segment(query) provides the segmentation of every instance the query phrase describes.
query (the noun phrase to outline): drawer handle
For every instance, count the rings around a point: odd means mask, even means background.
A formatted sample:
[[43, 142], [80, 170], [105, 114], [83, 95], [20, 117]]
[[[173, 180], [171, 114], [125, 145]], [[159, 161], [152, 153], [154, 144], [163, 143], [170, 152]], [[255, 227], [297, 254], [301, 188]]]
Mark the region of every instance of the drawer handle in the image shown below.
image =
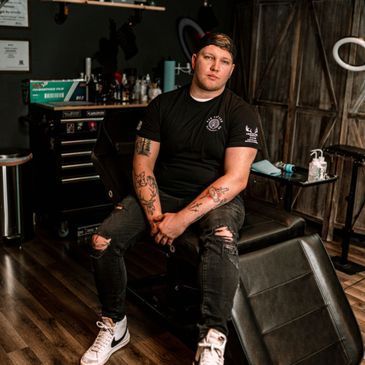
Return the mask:
[[60, 181], [64, 184], [69, 183], [80, 182], [96, 180], [100, 180], [100, 176], [98, 175], [91, 175], [93, 176], [76, 177], [68, 178], [64, 178]]
[[82, 163], [76, 164], [62, 165], [61, 168], [65, 170], [68, 169], [73, 169], [85, 167], [89, 167], [93, 166], [93, 163], [91, 162], [89, 163]]
[[92, 118], [79, 118], [65, 119], [61, 119], [60, 121], [62, 124], [72, 122], [81, 122], [98, 121], [102, 121], [105, 119], [102, 117], [98, 118], [94, 117]]
[[61, 141], [61, 145], [78, 145], [82, 144], [95, 143], [96, 141], [96, 139], [83, 139], [81, 140], [77, 140]]
[[61, 153], [61, 157], [67, 157], [80, 156], [91, 155], [92, 151], [81, 151], [77, 152], [73, 152]]

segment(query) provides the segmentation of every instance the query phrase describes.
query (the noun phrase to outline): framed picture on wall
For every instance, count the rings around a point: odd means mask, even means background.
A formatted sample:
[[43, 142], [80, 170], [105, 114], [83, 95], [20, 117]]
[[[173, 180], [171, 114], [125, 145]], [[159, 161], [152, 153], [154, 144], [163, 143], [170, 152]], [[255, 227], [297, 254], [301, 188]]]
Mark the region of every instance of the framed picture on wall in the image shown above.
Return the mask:
[[30, 72], [30, 42], [27, 40], [0, 40], [0, 72]]
[[29, 13], [28, 0], [0, 0], [0, 26], [9, 27], [29, 27]]

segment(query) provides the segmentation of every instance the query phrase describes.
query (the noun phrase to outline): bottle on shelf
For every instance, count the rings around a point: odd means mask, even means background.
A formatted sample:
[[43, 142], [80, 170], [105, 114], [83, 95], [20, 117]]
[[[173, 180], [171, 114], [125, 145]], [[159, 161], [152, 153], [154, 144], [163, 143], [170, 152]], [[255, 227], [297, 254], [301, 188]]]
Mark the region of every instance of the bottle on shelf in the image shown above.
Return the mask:
[[140, 102], [141, 92], [141, 79], [137, 78], [134, 85], [132, 93], [132, 101], [139, 102]]
[[142, 103], [146, 103], [148, 102], [147, 85], [146, 78], [142, 78], [141, 82], [140, 97], [140, 102]]
[[97, 101], [96, 100], [96, 84], [95, 77], [92, 73], [89, 78], [86, 82], [86, 101], [93, 102]]
[[153, 100], [156, 97], [162, 93], [162, 91], [157, 82], [153, 83], [152, 82], [148, 91], [148, 96], [149, 100]]
[[315, 150], [312, 150], [310, 156], [314, 156], [312, 160], [309, 165], [308, 178], [308, 182], [311, 182], [318, 181], [326, 179], [327, 174], [326, 173], [327, 167], [327, 163], [324, 158], [322, 149], [314, 149]]
[[136, 81], [137, 70], [134, 68], [129, 68], [125, 70], [125, 74], [126, 72], [129, 88], [129, 102], [131, 102], [135, 101], [136, 98], [134, 94], [134, 88]]
[[117, 79], [116, 81], [114, 93], [114, 99], [116, 102], [120, 102], [122, 99], [121, 84]]
[[86, 57], [85, 60], [85, 74], [84, 78], [86, 83], [86, 91], [85, 100], [87, 101], [91, 101], [90, 92], [90, 84], [89, 86], [91, 79], [91, 62], [92, 62], [90, 57]]
[[96, 90], [95, 95], [95, 100], [96, 102], [100, 102], [102, 101], [103, 89], [103, 81], [102, 74], [99, 73], [96, 78], [96, 82], [95, 87]]
[[122, 92], [122, 98], [121, 98], [123, 103], [128, 103], [130, 99], [130, 90], [128, 81], [127, 77], [125, 73], [123, 73], [122, 78], [122, 86], [121, 84]]
[[112, 83], [112, 90], [113, 94], [112, 95], [112, 99], [116, 102], [121, 102], [122, 100], [122, 74], [119, 72], [115, 72], [114, 75], [114, 79]]
[[90, 79], [91, 75], [91, 67], [92, 59], [90, 57], [86, 57], [85, 60], [85, 80], [88, 81]]

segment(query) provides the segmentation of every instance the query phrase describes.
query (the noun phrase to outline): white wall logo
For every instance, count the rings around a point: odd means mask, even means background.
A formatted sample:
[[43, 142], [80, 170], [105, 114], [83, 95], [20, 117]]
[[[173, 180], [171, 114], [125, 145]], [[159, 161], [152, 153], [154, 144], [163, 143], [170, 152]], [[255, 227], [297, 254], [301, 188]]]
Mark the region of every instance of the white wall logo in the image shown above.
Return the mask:
[[214, 116], [210, 118], [206, 121], [207, 125], [206, 128], [210, 131], [214, 132], [220, 130], [221, 128], [221, 124], [223, 123], [223, 119], [219, 116]]
[[256, 127], [254, 131], [247, 125], [246, 124], [245, 131], [246, 137], [245, 142], [249, 143], [253, 143], [258, 144], [257, 138], [258, 136], [258, 128]]

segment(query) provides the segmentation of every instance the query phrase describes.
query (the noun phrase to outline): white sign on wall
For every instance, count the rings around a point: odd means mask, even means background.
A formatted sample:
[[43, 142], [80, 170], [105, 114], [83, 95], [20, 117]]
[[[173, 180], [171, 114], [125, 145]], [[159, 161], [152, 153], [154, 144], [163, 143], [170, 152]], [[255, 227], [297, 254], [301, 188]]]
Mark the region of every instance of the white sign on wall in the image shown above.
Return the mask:
[[29, 27], [28, 12], [28, 0], [0, 0], [0, 26], [24, 27]]
[[0, 40], [0, 71], [21, 71], [25, 72], [30, 71], [29, 54], [29, 41], [7, 40]]

